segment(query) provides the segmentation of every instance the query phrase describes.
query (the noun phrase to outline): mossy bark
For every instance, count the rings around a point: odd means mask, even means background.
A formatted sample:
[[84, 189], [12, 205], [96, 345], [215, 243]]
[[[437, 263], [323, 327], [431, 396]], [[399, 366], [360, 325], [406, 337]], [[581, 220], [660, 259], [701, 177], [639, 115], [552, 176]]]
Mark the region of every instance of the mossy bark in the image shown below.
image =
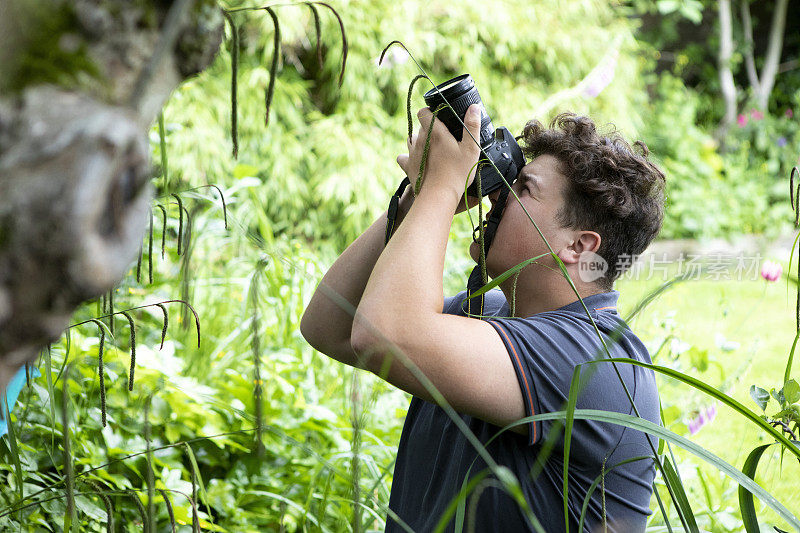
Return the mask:
[[224, 16], [214, 0], [10, 0], [0, 5], [0, 260], [0, 393], [22, 363], [33, 360], [43, 347], [60, 336], [77, 304], [102, 294], [118, 283], [136, 257], [146, 229], [152, 193], [146, 136], [149, 127], [173, 89], [183, 80], [203, 70], [215, 56], [222, 37]]

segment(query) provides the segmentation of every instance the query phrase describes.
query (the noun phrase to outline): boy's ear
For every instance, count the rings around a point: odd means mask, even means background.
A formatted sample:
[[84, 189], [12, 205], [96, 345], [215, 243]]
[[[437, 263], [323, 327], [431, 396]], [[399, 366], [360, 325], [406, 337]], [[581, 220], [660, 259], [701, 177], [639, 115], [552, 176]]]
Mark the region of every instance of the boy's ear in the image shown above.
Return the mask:
[[578, 262], [582, 253], [589, 252], [595, 252], [600, 248], [601, 238], [599, 234], [593, 231], [582, 231], [574, 234], [574, 239], [566, 246], [560, 250], [557, 254], [562, 261], [566, 264], [573, 264]]

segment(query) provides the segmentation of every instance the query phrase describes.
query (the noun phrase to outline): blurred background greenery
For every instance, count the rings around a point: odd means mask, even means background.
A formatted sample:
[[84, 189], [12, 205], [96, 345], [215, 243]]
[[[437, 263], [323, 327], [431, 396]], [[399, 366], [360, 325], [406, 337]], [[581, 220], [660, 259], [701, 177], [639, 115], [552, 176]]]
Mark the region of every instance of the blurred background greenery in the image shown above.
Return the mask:
[[[800, 154], [800, 64], [800, 20], [788, 15], [779, 70], [766, 107], [757, 107], [746, 71], [743, 27], [735, 21], [732, 72], [738, 88], [736, 121], [720, 134], [725, 108], [720, 92], [718, 3], [705, 0], [434, 2], [373, 1], [332, 3], [343, 18], [349, 49], [343, 86], [337, 87], [343, 42], [335, 18], [322, 8], [322, 66], [317, 63], [314, 23], [307, 6], [284, 4], [276, 9], [282, 27], [279, 71], [269, 126], [264, 126], [264, 95], [273, 49], [272, 20], [262, 10], [232, 13], [239, 30], [239, 157], [233, 158], [230, 125], [231, 76], [230, 31], [213, 66], [175, 91], [163, 111], [166, 153], [162, 151], [157, 124], [150, 133], [158, 198], [167, 215], [163, 229], [160, 208], [154, 207], [153, 248], [146, 236], [139, 282], [135, 268], [113, 293], [115, 310], [180, 298], [192, 303], [201, 320], [201, 344], [197, 348], [193, 318], [178, 304], [171, 304], [166, 343], [161, 350], [162, 314], [156, 306], [130, 312], [136, 327], [136, 380], [128, 393], [129, 322], [119, 314], [103, 353], [108, 425], [101, 426], [98, 360], [100, 340], [97, 325], [76, 327], [49, 352], [52, 373], [30, 381], [12, 415], [16, 452], [2, 439], [0, 529], [60, 531], [65, 511], [61, 441], [68, 431], [74, 456], [79, 530], [102, 531], [107, 527], [104, 490], [120, 530], [138, 531], [146, 519], [136, 503], [146, 502], [147, 470], [153, 467], [155, 488], [167, 491], [178, 530], [192, 530], [192, 492], [198, 492], [197, 521], [205, 531], [383, 530], [394, 458], [409, 397], [375, 379], [331, 361], [308, 346], [298, 331], [301, 314], [322, 275], [342, 250], [382, 213], [403, 176], [394, 158], [405, 150], [407, 87], [419, 70], [400, 47], [393, 47], [378, 67], [379, 52], [392, 40], [401, 39], [434, 81], [470, 72], [495, 123], [518, 133], [531, 118], [546, 122], [558, 112], [571, 110], [646, 143], [667, 176], [667, 211], [661, 239], [702, 239], [754, 235], [770, 239], [791, 234], [793, 215], [787, 198], [788, 174]], [[752, 383], [781, 387], [782, 368], [795, 331], [790, 308], [780, 287], [762, 281], [685, 284], [649, 307], [633, 325], [654, 353], [669, 334], [671, 342], [659, 361], [695, 373], [756, 409], [746, 393]], [[734, 484], [682, 454], [680, 464], [701, 527], [712, 532], [742, 529]], [[694, 438], [740, 469], [747, 452], [760, 442], [756, 432], [733, 414], [723, 412]], [[466, 251], [472, 231], [467, 214], [455, 219], [445, 269], [446, 294], [462, 290], [473, 264]], [[711, 402], [661, 378], [666, 427], [688, 435], [688, 421]], [[797, 465], [772, 460], [756, 478], [796, 513]], [[774, 3], [752, 2], [755, 65], [762, 69]], [[646, 281], [624, 281], [617, 285], [629, 310], [652, 285]], [[168, 507], [158, 500], [153, 531], [169, 530]], [[81, 307], [74, 323], [104, 314], [102, 301]], [[61, 424], [61, 388], [68, 386], [68, 425]], [[650, 531], [664, 531], [664, 522], [654, 502]], [[423, 106], [424, 82], [416, 85], [411, 112]], [[173, 192], [179, 195], [191, 218], [181, 222]], [[227, 229], [219, 195], [204, 184], [218, 185], [227, 203]], [[149, 439], [145, 438], [144, 408], [149, 401]], [[144, 455], [125, 458], [148, 448], [156, 449], [149, 463]], [[21, 493], [29, 506], [10, 512]], [[721, 346], [717, 333], [740, 344]], [[67, 360], [76, 363], [69, 374], [59, 371]], [[230, 1], [226, 8], [259, 5]], [[782, 525], [767, 512], [764, 523]], [[183, 228], [182, 255], [175, 245]], [[153, 282], [146, 273], [153, 261]]]

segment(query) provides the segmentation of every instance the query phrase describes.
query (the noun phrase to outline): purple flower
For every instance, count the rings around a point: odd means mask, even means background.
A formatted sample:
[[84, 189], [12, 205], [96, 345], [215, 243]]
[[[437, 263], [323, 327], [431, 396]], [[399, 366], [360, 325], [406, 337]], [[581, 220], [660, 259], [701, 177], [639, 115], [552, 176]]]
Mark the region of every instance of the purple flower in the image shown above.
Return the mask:
[[688, 421], [687, 424], [690, 434], [693, 435], [697, 433], [703, 426], [712, 422], [715, 418], [717, 411], [716, 404], [713, 404], [705, 408], [700, 409], [696, 417]]
[[614, 77], [616, 67], [618, 58], [618, 51], [615, 49], [612, 53], [603, 58], [599, 64], [587, 75], [583, 82], [585, 86], [582, 93], [589, 98], [593, 98], [597, 96], [610, 84]]
[[779, 279], [782, 273], [782, 266], [778, 263], [769, 260], [765, 260], [762, 264], [761, 273], [762, 278], [769, 282], [773, 282]]
[[751, 116], [752, 120], [757, 121], [758, 121], [764, 118], [764, 114], [760, 111], [756, 109], [752, 109], [751, 112]]
[[744, 114], [739, 114], [737, 120], [737, 121], [739, 127], [743, 127], [747, 125], [748, 120], [747, 116]]
[[782, 148], [782, 147], [786, 146], [787, 142], [787, 139], [784, 137], [782, 136], [778, 138], [776, 142], [777, 146]]
[[787, 108], [785, 112], [785, 116], [789, 118], [792, 118], [793, 116], [793, 111], [791, 108]]

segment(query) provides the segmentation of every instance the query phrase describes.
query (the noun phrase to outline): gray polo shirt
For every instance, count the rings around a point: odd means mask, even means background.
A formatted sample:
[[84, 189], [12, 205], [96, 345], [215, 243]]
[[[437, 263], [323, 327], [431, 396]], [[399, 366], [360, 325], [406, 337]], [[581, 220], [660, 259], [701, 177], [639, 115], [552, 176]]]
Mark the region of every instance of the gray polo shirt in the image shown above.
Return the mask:
[[[575, 532], [588, 488], [603, 471], [602, 481], [589, 500], [584, 526], [593, 531], [602, 530], [604, 514], [611, 531], [644, 531], [655, 472], [651, 449], [644, 433], [612, 424], [576, 419], [573, 429], [569, 469], [569, 529]], [[527, 415], [564, 410], [575, 365], [595, 359], [602, 346], [579, 300], [555, 310], [539, 313], [526, 318], [509, 317], [509, 306], [501, 290], [495, 289], [486, 293], [484, 313], [503, 341], [516, 372]], [[459, 492], [467, 474], [470, 478], [488, 467], [441, 407], [414, 397], [411, 402], [399, 444], [389, 506], [413, 531], [433, 531], [444, 511]], [[506, 431], [486, 446], [497, 464], [508, 467], [519, 479], [527, 502], [546, 532], [565, 531], [563, 507], [563, 429], [559, 432], [554, 449], [535, 478], [530, 477], [553, 421], [530, 423], [528, 436]], [[628, 357], [649, 363], [650, 357], [644, 344], [624, 323], [616, 309], [619, 292], [612, 291], [583, 298], [613, 357]], [[469, 530], [470, 507], [474, 505], [474, 531], [532, 531], [515, 501], [494, 483], [485, 484], [474, 504], [468, 499], [464, 531]], [[583, 365], [583, 375], [597, 367], [577, 401], [577, 409], [596, 409], [633, 414], [633, 409], [611, 364]], [[659, 424], [659, 400], [653, 371], [629, 364], [616, 365], [642, 417]], [[460, 416], [482, 443], [488, 442], [501, 428], [465, 414]], [[445, 299], [444, 313], [464, 316], [462, 305], [466, 292]], [[395, 520], [387, 516], [386, 532], [405, 531]], [[613, 344], [607, 335], [622, 325], [620, 340]], [[616, 466], [623, 461], [641, 456], [650, 458]], [[454, 531], [455, 520], [450, 521], [445, 531]], [[649, 437], [656, 448], [658, 439]]]

